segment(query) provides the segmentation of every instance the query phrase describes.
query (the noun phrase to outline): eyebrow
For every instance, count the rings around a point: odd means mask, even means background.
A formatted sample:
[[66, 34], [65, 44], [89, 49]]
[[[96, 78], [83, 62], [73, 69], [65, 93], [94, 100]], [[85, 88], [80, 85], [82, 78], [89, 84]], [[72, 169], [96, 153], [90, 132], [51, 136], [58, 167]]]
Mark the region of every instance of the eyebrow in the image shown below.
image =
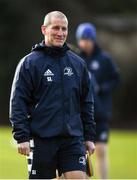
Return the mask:
[[62, 29], [66, 29], [68, 28], [64, 26], [54, 25], [56, 26], [52, 26], [52, 28], [60, 28], [61, 26]]

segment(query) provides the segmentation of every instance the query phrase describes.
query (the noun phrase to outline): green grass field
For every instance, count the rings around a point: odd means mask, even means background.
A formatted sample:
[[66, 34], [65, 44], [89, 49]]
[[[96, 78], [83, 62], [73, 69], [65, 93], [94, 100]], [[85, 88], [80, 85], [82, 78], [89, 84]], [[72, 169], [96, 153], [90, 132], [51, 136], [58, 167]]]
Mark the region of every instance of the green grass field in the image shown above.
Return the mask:
[[[109, 177], [111, 179], [137, 179], [137, 132], [127, 131], [111, 131], [110, 137], [109, 152], [109, 165], [110, 163], [109, 170], [110, 168]], [[12, 139], [11, 136], [11, 130], [10, 128], [6, 128], [2, 127], [4, 128], [0, 128], [0, 179], [23, 179], [27, 178], [27, 164], [26, 159], [25, 157], [18, 154]], [[94, 161], [93, 166], [95, 166], [95, 157], [93, 156]], [[96, 177], [96, 172], [94, 177], [95, 179]]]

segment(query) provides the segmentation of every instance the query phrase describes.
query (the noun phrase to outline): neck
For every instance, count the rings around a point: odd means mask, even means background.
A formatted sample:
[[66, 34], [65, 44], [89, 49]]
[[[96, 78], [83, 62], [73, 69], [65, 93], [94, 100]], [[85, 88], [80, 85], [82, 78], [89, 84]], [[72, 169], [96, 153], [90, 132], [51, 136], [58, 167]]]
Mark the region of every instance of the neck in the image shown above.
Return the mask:
[[45, 36], [44, 42], [47, 47], [51, 47], [51, 45], [48, 41], [46, 37]]

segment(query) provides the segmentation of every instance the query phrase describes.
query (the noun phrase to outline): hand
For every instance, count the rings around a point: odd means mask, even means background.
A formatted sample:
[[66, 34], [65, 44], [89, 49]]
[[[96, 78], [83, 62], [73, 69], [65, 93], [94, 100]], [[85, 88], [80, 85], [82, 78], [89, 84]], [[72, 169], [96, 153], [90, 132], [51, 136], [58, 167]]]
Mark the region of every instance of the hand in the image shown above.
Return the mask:
[[30, 146], [29, 142], [22, 142], [24, 143], [19, 143], [18, 146], [18, 153], [20, 153], [20, 154], [29, 156], [30, 150]]
[[89, 155], [93, 154], [95, 150], [95, 146], [93, 142], [89, 141], [86, 141], [85, 143], [87, 151], [89, 152]]

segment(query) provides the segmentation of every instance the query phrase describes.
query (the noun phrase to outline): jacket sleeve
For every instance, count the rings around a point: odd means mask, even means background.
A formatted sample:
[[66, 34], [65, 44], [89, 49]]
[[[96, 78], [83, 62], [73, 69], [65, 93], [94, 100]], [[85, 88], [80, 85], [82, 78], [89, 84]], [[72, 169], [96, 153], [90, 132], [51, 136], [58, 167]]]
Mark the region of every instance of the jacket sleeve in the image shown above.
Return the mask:
[[107, 77], [105, 81], [99, 84], [99, 92], [102, 93], [100, 92], [107, 93], [112, 92], [114, 88], [118, 87], [117, 86], [120, 82], [120, 77], [118, 67], [114, 63], [110, 57], [108, 57], [110, 56], [106, 57], [106, 66], [105, 71], [107, 71], [103, 73], [107, 73]]
[[90, 141], [94, 142], [95, 141], [96, 129], [94, 117], [94, 106], [93, 91], [92, 84], [91, 80], [90, 75], [88, 72], [87, 68], [85, 67], [83, 76], [82, 89], [81, 107], [81, 116], [83, 124], [84, 131], [84, 135], [85, 141]]
[[9, 115], [10, 121], [12, 125], [13, 129], [13, 136], [18, 143], [29, 141], [30, 137], [29, 120], [29, 105], [31, 102], [31, 93], [33, 88], [31, 76], [29, 72], [29, 67], [25, 61], [27, 60], [24, 57], [19, 63], [16, 69], [11, 90], [10, 103], [10, 110]]

